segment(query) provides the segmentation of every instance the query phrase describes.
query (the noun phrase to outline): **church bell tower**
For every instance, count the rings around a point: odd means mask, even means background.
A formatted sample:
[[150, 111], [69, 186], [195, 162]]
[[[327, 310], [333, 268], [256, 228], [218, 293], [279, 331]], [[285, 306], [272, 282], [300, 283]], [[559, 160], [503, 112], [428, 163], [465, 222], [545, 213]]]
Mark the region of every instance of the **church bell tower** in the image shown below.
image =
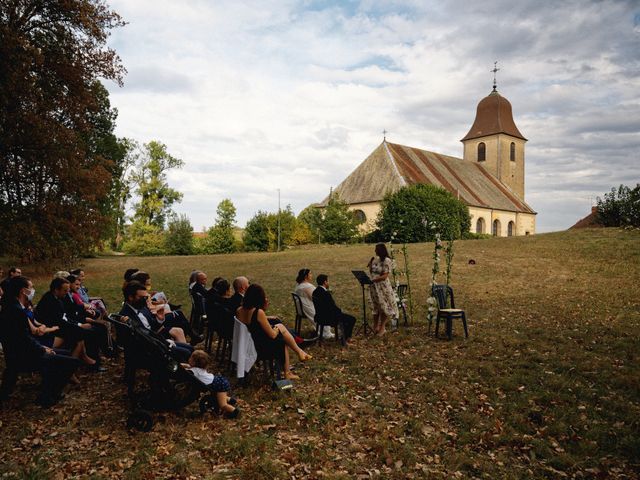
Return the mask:
[[479, 102], [474, 122], [470, 130], [461, 141], [464, 147], [463, 159], [470, 161], [477, 162], [496, 178], [511, 189], [524, 202], [524, 181], [525, 143], [527, 139], [520, 133], [513, 119], [511, 103], [497, 92], [495, 73], [498, 69], [494, 66], [494, 82], [492, 92]]

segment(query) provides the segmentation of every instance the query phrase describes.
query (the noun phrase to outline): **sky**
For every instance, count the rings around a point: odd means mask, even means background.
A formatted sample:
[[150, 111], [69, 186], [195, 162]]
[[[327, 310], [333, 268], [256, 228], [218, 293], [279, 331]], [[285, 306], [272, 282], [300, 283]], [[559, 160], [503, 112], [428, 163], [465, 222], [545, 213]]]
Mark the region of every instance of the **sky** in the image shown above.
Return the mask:
[[185, 194], [175, 211], [187, 214], [196, 232], [215, 223], [216, 207], [221, 200], [229, 197], [237, 208], [237, 223], [241, 226], [259, 210], [277, 211], [279, 189], [282, 207], [290, 205], [296, 214], [311, 203], [320, 201], [381, 143], [386, 129], [388, 141], [462, 158], [461, 139], [472, 125], [478, 102], [492, 91], [494, 61], [498, 60], [497, 90], [512, 103], [515, 124], [528, 140], [525, 149], [525, 200], [537, 213], [537, 232], [564, 230], [588, 214], [597, 197], [622, 184], [634, 187], [640, 180], [640, 1], [571, 1], [501, 0], [485, 2], [447, 1], [183, 0], [110, 0], [109, 5], [129, 23], [113, 32], [107, 44], [116, 50], [128, 72], [121, 87], [108, 82], [112, 106], [119, 110], [116, 134], [144, 143], [156, 139], [167, 145], [169, 153], [185, 161], [184, 168], [168, 173], [169, 184]]

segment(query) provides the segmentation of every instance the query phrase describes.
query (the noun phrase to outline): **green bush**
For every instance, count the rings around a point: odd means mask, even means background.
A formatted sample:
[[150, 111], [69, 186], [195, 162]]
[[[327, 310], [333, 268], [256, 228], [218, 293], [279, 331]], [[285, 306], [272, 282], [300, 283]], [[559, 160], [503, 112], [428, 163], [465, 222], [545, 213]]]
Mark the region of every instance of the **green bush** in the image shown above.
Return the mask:
[[162, 255], [166, 253], [165, 248], [165, 238], [162, 230], [153, 225], [143, 223], [138, 221], [128, 226], [124, 243], [123, 244], [123, 251], [128, 254], [133, 255], [141, 255], [145, 256]]
[[404, 187], [394, 193], [388, 194], [383, 200], [377, 222], [382, 238], [387, 241], [392, 239], [397, 242], [412, 242], [433, 241], [437, 232], [444, 238], [460, 239], [470, 228], [470, 218], [467, 206], [445, 189], [426, 184], [417, 184]]
[[169, 221], [168, 227], [164, 237], [165, 242], [165, 250], [168, 254], [175, 255], [192, 255], [194, 252], [193, 229], [191, 223], [186, 215], [181, 215], [178, 217], [174, 218]]

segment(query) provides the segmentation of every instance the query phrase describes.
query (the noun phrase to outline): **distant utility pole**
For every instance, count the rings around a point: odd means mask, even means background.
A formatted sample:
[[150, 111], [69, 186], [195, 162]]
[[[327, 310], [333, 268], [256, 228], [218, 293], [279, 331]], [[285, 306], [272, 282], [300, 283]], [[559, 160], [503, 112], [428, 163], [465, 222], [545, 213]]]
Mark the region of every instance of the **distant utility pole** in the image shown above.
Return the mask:
[[278, 193], [278, 209], [277, 228], [278, 232], [277, 233], [277, 251], [279, 252], [281, 248], [281, 221], [280, 217], [281, 212], [280, 201], [280, 190], [279, 188], [277, 189]]

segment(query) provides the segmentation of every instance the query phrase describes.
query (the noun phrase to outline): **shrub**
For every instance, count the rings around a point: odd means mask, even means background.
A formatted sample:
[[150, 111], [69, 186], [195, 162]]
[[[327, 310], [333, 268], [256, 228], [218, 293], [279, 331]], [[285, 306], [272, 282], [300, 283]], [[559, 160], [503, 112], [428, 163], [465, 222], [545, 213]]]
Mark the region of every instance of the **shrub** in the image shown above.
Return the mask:
[[127, 234], [123, 246], [123, 251], [128, 254], [148, 256], [165, 254], [165, 239], [162, 230], [155, 226], [147, 224], [137, 221], [127, 227]]
[[390, 193], [383, 199], [377, 223], [383, 239], [388, 240], [392, 238], [398, 242], [410, 242], [433, 241], [436, 233], [440, 233], [443, 238], [457, 239], [470, 230], [470, 218], [467, 206], [445, 189], [426, 184], [418, 184], [404, 187], [394, 193]]
[[167, 230], [164, 237], [165, 249], [168, 254], [175, 255], [192, 255], [194, 252], [193, 229], [191, 223], [186, 215], [181, 215], [178, 217], [174, 218], [169, 222]]

